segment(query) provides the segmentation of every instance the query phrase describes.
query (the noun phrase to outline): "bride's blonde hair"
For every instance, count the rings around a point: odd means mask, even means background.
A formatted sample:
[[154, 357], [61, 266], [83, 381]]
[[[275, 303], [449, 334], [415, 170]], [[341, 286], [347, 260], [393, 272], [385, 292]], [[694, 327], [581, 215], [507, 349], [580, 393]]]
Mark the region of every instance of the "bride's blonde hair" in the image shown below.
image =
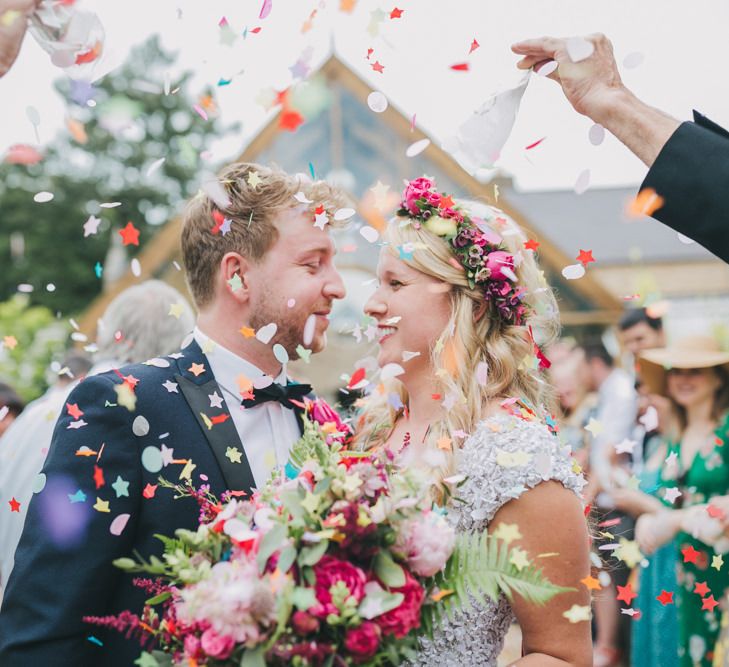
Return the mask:
[[[435, 371], [441, 395], [455, 401], [442, 422], [432, 425], [426, 438], [429, 451], [446, 453], [434, 455], [432, 467], [439, 468], [444, 476], [452, 470], [452, 456], [444, 438], [450, 439], [453, 449], [459, 445], [458, 432], [471, 433], [484, 415], [484, 408], [489, 401], [503, 397], [514, 397], [525, 400], [533, 407], [553, 408], [553, 395], [549, 385], [538, 369], [529, 327], [540, 346], [551, 343], [559, 331], [559, 314], [553, 291], [546, 283], [532, 252], [524, 250], [525, 237], [516, 223], [498, 209], [476, 202], [458, 201], [459, 208], [484, 219], [490, 228], [503, 239], [502, 245], [511, 253], [521, 259], [514, 271], [524, 293], [522, 300], [528, 310], [522, 326], [508, 325], [489, 306], [479, 319], [476, 314], [483, 308], [484, 294], [479, 287], [471, 288], [457, 261], [450, 242], [413, 223], [411, 218], [397, 217], [391, 220], [383, 236], [387, 250], [397, 254], [397, 247], [405, 245], [414, 252], [405, 254], [403, 261], [412, 268], [451, 285], [449, 296], [451, 309], [449, 321], [431, 351], [431, 363]], [[379, 446], [387, 439], [398, 414], [389, 397], [394, 392], [406, 406], [408, 398], [404, 385], [395, 378], [382, 384], [367, 397], [358, 423], [355, 445], [367, 449]], [[487, 365], [486, 379], [477, 377], [477, 370], [482, 362]]]

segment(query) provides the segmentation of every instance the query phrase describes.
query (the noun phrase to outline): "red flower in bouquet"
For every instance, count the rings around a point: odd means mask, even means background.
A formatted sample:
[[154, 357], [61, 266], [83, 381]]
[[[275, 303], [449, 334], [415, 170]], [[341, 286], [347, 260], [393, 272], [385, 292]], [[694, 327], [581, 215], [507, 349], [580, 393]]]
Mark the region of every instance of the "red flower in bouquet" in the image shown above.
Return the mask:
[[311, 420], [323, 427], [327, 427], [343, 435], [336, 439], [344, 441], [351, 433], [350, 427], [344, 423], [338, 413], [323, 399], [318, 398], [312, 401], [304, 398], [308, 416]]
[[351, 596], [359, 603], [364, 598], [364, 586], [366, 582], [366, 575], [362, 570], [347, 562], [338, 559], [329, 555], [324, 555], [313, 568], [316, 577], [315, 592], [318, 604], [309, 609], [309, 613], [320, 618], [324, 618], [330, 614], [338, 614], [339, 610], [332, 602], [331, 588], [341, 581], [346, 586]]
[[420, 611], [424, 597], [424, 590], [420, 583], [404, 568], [406, 583], [401, 587], [388, 589], [394, 593], [402, 593], [404, 597], [403, 601], [398, 607], [378, 616], [374, 619], [385, 635], [391, 634], [400, 640], [411, 630], [420, 626]]
[[381, 633], [379, 626], [375, 622], [365, 621], [359, 626], [348, 630], [345, 636], [344, 644], [346, 649], [353, 655], [355, 659], [365, 660], [372, 657], [376, 652], [379, 646]]
[[200, 644], [203, 651], [210, 657], [222, 660], [228, 658], [235, 647], [235, 640], [230, 635], [218, 635], [212, 628], [208, 628], [202, 635], [200, 639]]

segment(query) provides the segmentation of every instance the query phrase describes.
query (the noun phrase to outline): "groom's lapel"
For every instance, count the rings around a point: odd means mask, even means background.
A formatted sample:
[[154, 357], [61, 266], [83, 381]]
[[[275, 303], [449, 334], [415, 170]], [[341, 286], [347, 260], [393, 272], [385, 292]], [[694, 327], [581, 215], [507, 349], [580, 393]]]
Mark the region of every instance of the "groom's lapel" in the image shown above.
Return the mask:
[[215, 456], [228, 489], [238, 491], [244, 491], [249, 494], [255, 485], [255, 481], [236, 427], [223, 399], [221, 408], [211, 407], [210, 396], [216, 392], [222, 398], [223, 393], [216, 381], [205, 356], [194, 339], [183, 351], [184, 356], [177, 359], [179, 372], [175, 377], [186, 401], [203, 432]]

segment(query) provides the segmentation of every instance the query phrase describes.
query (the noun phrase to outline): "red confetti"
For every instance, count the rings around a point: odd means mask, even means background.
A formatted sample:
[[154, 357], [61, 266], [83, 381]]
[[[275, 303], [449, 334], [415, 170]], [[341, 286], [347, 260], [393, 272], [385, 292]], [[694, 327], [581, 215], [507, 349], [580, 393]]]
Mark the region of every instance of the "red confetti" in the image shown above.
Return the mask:
[[72, 404], [66, 403], [66, 408], [68, 413], [74, 420], [78, 420], [85, 413], [81, 410], [80, 410], [77, 404]]
[[710, 589], [705, 582], [696, 582], [693, 592], [699, 595], [703, 598], [705, 596], [710, 593]]
[[540, 244], [540, 243], [535, 240], [531, 239], [528, 240], [528, 241], [524, 243], [524, 248], [528, 250], [536, 251]]
[[664, 606], [674, 603], [673, 596], [673, 592], [669, 592], [662, 589], [661, 595], [657, 596], [656, 599]]
[[702, 600], [702, 610], [707, 610], [711, 612], [713, 611], [715, 607], [719, 605], [719, 602], [716, 601], [713, 595], [710, 596]]
[[597, 262], [592, 255], [592, 250], [584, 250], [580, 249], [579, 255], [575, 258], [585, 266], [592, 262], [592, 263]]
[[709, 504], [706, 509], [708, 513], [711, 518], [718, 518], [722, 519], [725, 518], [725, 513], [719, 508], [713, 505]]
[[464, 62], [466, 63], [458, 63], [450, 66], [450, 70], [451, 69], [455, 71], [468, 71], [470, 67], [468, 62]]
[[690, 545], [686, 545], [681, 551], [683, 558], [683, 563], [696, 563], [699, 556], [700, 552], [695, 549]]
[[124, 246], [130, 245], [134, 245], [139, 246], [139, 238], [140, 230], [134, 227], [131, 221], [128, 221], [127, 225], [122, 229], [118, 231], [119, 234], [122, 238]]
[[469, 52], [469, 55], [478, 48], [480, 47], [480, 45], [475, 38], [474, 38], [471, 44]]
[[20, 509], [21, 503], [18, 501], [13, 497], [9, 502], [8, 500], [10, 507], [10, 511], [13, 512], [19, 513]]
[[262, 29], [261, 27], [257, 27], [250, 30], [251, 33], [256, 34], [260, 33]]
[[230, 415], [226, 413], [219, 415], [211, 418], [211, 423], [214, 424], [219, 424], [223, 423], [229, 419]]
[[618, 591], [618, 595], [616, 597], [617, 600], [625, 602], [625, 604], [630, 605], [632, 600], [637, 597], [637, 593], [634, 592], [630, 583], [625, 586], [617, 586]]
[[402, 15], [404, 10], [398, 9], [399, 8], [395, 8], [391, 11], [390, 15], [390, 19], [402, 18], [401, 17]]
[[157, 489], [158, 485], [153, 485], [148, 482], [143, 491], [144, 498], [149, 499], [153, 498]]
[[530, 150], [536, 147], [542, 143], [546, 138], [547, 137], [542, 137], [542, 138], [530, 144], [525, 147], [525, 150]]
[[366, 58], [369, 60], [374, 51], [374, 49], [372, 48], [368, 48]]
[[224, 223], [225, 219], [222, 213], [215, 208], [212, 213], [212, 216], [216, 224], [212, 227], [211, 232], [215, 234], [219, 233], [220, 229]]
[[16, 144], [11, 146], [5, 156], [4, 161], [10, 164], [15, 164], [30, 165], [38, 163], [43, 159], [43, 155], [33, 147], [25, 144]]
[[292, 132], [296, 131], [300, 125], [304, 122], [303, 116], [293, 109], [289, 109], [282, 111], [282, 112], [279, 118], [279, 129], [286, 130]]
[[375, 62], [375, 63], [371, 65], [372, 69], [377, 72], [379, 73], [383, 73], [384, 71], [384, 66], [378, 61]]
[[94, 467], [94, 474], [93, 478], [97, 490], [104, 486], [105, 484], [103, 469], [96, 464]]
[[361, 382], [366, 376], [366, 372], [364, 368], [359, 368], [353, 373], [347, 386], [348, 389], [351, 389]]

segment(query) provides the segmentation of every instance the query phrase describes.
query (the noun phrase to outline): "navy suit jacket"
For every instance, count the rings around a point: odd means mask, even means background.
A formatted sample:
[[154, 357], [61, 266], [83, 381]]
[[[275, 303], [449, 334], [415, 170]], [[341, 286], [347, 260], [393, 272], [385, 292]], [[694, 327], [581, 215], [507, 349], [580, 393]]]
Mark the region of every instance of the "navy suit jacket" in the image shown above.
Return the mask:
[[653, 217], [679, 232], [695, 240], [725, 262], [729, 262], [729, 211], [725, 198], [725, 188], [729, 188], [729, 132], [694, 110], [694, 122], [683, 122], [662, 149], [640, 188], [651, 188], [664, 198], [664, 205], [654, 213]]
[[[139, 553], [146, 559], [163, 551], [155, 533], [172, 536], [176, 528], [197, 529], [198, 504], [190, 498], [174, 500], [174, 491], [158, 486], [158, 476], [179, 483], [181, 473], [189, 473], [196, 488], [206, 482], [217, 496], [227, 489], [249, 492], [255, 482], [228, 408], [211, 408], [209, 394], [223, 395], [199, 346], [194, 341], [179, 353], [84, 379], [70, 395], [67, 408], [57, 422], [44, 470], [45, 488], [33, 496], [0, 613], [0, 664], [4, 667], [130, 667], [141, 652], [138, 641], [125, 639], [122, 634], [82, 622], [82, 617], [115, 614], [125, 609], [139, 613], [148, 594], [132, 585], [132, 576], [111, 565], [114, 559]], [[125, 380], [135, 384], [136, 405], [132, 411], [120, 404], [118, 390]], [[230, 446], [243, 453], [239, 464], [225, 456]], [[123, 514], [129, 517], [119, 535], [110, 530], [124, 521]], [[161, 459], [162, 444], [174, 450]]]

